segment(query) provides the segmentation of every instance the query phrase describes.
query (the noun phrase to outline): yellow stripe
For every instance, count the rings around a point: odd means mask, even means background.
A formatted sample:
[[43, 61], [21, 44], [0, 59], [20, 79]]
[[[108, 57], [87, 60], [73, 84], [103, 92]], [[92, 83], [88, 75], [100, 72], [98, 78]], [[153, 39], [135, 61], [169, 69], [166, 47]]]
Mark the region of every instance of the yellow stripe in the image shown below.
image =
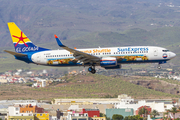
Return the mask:
[[[11, 36], [13, 43], [17, 43], [19, 40], [19, 38], [15, 38], [17, 37], [21, 37], [21, 31], [14, 22], [9, 22], [8, 24], [7, 22]], [[30, 38], [27, 38], [22, 40], [26, 43], [27, 42], [32, 42], [28, 39]], [[22, 37], [24, 38], [27, 37], [24, 33], [22, 33]], [[23, 44], [25, 44], [21, 41], [18, 43]], [[16, 37], [12, 37], [15, 36], [16, 36]]]

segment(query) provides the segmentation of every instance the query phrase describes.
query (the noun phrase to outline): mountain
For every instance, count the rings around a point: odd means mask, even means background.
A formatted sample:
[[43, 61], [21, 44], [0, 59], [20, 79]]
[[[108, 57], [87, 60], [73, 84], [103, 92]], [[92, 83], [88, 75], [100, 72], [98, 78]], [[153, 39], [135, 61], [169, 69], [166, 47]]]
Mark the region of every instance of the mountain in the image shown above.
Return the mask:
[[[38, 46], [47, 47], [53, 49], [58, 49], [58, 45], [56, 43], [54, 38], [54, 34], [55, 34], [64, 41], [61, 41], [71, 47], [83, 48], [88, 47], [95, 47], [99, 46], [103, 47], [112, 46], [145, 45], [153, 45], [158, 46], [165, 47], [178, 54], [179, 56], [180, 20], [180, 1], [176, 0], [127, 0], [110, 0], [112, 1], [106, 0], [30, 0], [32, 1], [24, 0], [0, 0], [0, 53], [3, 49], [7, 49], [11, 48], [13, 51], [13, 46], [12, 42], [7, 25], [7, 22], [15, 22], [20, 28], [30, 39], [34, 43], [40, 45]], [[179, 64], [180, 62], [178, 61], [179, 57], [176, 57], [172, 63]]]
[[[1, 47], [8, 46], [12, 46], [10, 39], [9, 31], [7, 27], [7, 22], [15, 22], [22, 30], [28, 37], [38, 44], [51, 42], [53, 38], [53, 34], [59, 35], [61, 39], [68, 40], [76, 40], [77, 37], [81, 37], [87, 34], [87, 35], [93, 32], [106, 32], [101, 35], [107, 36], [109, 31], [112, 32], [120, 32], [134, 28], [139, 28], [147, 30], [150, 30], [167, 26], [179, 26], [179, 17], [180, 19], [179, 8], [180, 2], [176, 0], [172, 1], [172, 0], [134, 0], [120, 0], [122, 1], [115, 0], [111, 1], [107, 0], [90, 0], [92, 1], [84, 0], [68, 0], [64, 1], [52, 0], [33, 0], [29, 1], [19, 0], [0, 0], [0, 39], [1, 37], [0, 45]], [[129, 44], [133, 45], [131, 42]]]

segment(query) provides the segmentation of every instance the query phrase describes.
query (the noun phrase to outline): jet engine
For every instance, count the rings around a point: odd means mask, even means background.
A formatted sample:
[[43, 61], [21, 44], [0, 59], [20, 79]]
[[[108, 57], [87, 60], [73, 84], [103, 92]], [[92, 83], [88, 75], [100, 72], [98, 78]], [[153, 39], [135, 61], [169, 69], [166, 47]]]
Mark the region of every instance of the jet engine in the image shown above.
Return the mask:
[[117, 66], [117, 62], [116, 58], [112, 57], [104, 57], [100, 59], [100, 66], [103, 67], [108, 67]]

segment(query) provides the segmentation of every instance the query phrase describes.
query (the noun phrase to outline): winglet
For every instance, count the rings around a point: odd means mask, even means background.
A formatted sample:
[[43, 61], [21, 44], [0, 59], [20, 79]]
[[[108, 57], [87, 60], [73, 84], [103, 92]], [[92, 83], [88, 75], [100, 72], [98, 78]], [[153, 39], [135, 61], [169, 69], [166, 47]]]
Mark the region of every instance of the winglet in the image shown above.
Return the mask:
[[65, 47], [61, 42], [57, 36], [58, 35], [54, 35], [59, 46], [61, 47]]
[[53, 35], [56, 37], [54, 38], [58, 38], [57, 35]]

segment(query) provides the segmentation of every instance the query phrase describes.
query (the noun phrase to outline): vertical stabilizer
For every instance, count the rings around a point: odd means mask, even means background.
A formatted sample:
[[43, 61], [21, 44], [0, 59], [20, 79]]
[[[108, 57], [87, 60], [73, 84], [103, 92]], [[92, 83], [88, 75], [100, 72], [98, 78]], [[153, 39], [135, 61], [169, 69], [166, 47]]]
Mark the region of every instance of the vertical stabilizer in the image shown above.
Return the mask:
[[40, 51], [49, 50], [49, 49], [39, 47], [33, 44], [30, 40], [18, 27], [14, 22], [9, 22], [8, 24], [7, 22], [11, 36], [15, 49], [15, 51], [19, 53], [32, 52], [36, 52]]

